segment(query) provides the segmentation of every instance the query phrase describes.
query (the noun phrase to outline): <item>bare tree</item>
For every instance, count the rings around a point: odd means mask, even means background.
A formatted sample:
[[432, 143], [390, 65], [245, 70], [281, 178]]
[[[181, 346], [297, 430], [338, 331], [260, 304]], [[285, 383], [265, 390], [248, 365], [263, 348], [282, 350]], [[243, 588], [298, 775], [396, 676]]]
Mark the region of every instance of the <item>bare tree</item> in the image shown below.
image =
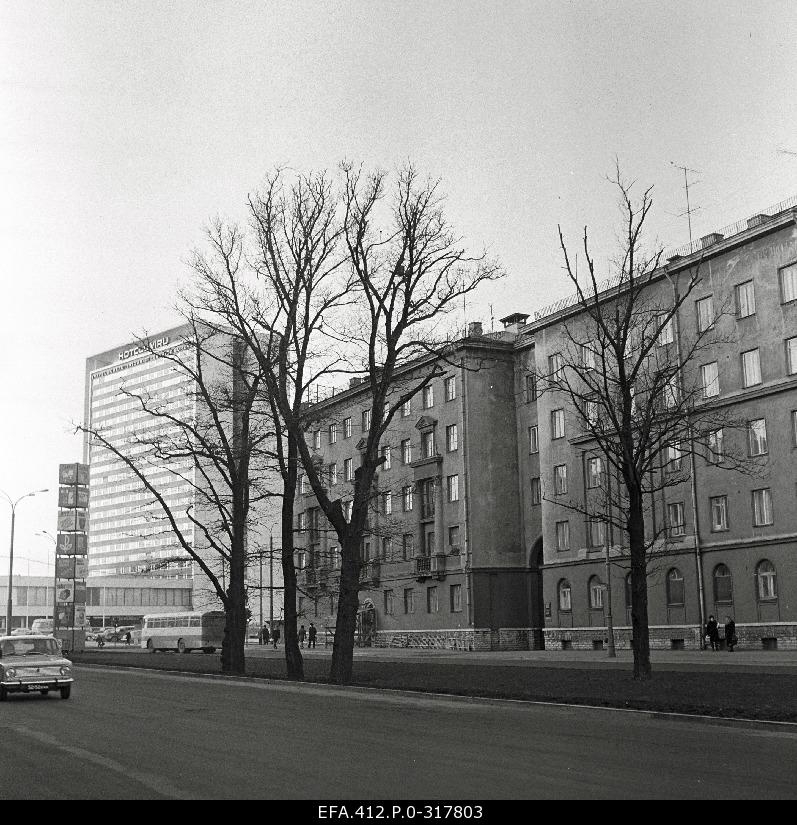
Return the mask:
[[[648, 617], [647, 584], [651, 562], [672, 548], [669, 541], [684, 532], [683, 520], [668, 522], [656, 507], [666, 489], [683, 485], [693, 478], [696, 457], [736, 471], [755, 472], [755, 466], [728, 442], [729, 432], [742, 426], [724, 407], [713, 402], [716, 374], [701, 366], [710, 350], [726, 341], [720, 331], [720, 319], [728, 313], [728, 305], [705, 306], [694, 328], [684, 314], [685, 304], [702, 280], [700, 262], [685, 268], [662, 265], [662, 248], [645, 251], [644, 229], [653, 203], [650, 188], [636, 202], [631, 195], [632, 185], [622, 179], [618, 168], [612, 183], [618, 188], [623, 219], [620, 254], [610, 279], [599, 282], [586, 228], [582, 239], [588, 274], [580, 279], [560, 228], [559, 233], [566, 274], [576, 291], [575, 311], [559, 328], [560, 337], [549, 352], [548, 363], [535, 365], [538, 392], [561, 396], [585, 445], [583, 457], [587, 491], [583, 499], [563, 497], [567, 482], [555, 475], [553, 501], [584, 514], [596, 546], [609, 545], [615, 529], [625, 535], [631, 572], [634, 678], [647, 680], [651, 675]], [[565, 407], [552, 411], [564, 423]]]
[[[262, 414], [262, 380], [240, 337], [205, 325], [189, 309], [186, 314], [186, 331], [179, 344], [162, 350], [146, 337], [139, 338], [139, 348], [179, 374], [188, 377], [190, 389], [184, 393], [152, 393], [123, 386], [119, 391], [147, 416], [131, 431], [118, 432], [112, 427], [97, 427], [87, 422], [77, 428], [89, 435], [92, 445], [111, 452], [149, 492], [162, 513], [161, 524], [152, 527], [160, 535], [173, 535], [174, 564], [189, 557], [203, 572], [227, 615], [222, 650], [222, 670], [231, 673], [244, 673], [247, 614], [246, 571], [247, 547], [255, 522], [253, 507], [271, 496], [268, 480], [273, 434], [270, 416]], [[191, 492], [189, 503], [175, 501], [166, 491], [176, 483]]]

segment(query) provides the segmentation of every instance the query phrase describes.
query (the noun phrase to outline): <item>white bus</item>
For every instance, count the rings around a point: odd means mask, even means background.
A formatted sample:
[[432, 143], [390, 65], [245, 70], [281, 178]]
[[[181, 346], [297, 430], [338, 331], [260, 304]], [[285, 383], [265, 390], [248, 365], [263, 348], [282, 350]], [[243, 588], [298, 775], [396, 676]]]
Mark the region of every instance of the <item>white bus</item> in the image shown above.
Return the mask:
[[222, 646], [225, 623], [225, 615], [223, 611], [198, 612], [144, 615], [141, 634], [141, 647], [154, 652], [160, 650], [175, 650], [180, 653], [187, 653], [194, 649], [210, 654]]

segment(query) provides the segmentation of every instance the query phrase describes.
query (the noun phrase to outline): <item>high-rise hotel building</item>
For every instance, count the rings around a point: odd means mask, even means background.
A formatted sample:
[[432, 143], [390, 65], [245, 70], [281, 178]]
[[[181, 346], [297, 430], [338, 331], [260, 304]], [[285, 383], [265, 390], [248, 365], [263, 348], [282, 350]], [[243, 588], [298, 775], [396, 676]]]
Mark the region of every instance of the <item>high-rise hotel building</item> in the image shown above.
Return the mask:
[[[90, 486], [89, 575], [96, 576], [142, 573], [188, 578], [193, 574], [191, 561], [164, 520], [162, 508], [126, 464], [109, 450], [86, 435], [84, 442], [84, 461], [90, 465]], [[141, 403], [126, 392], [148, 397], [168, 405], [172, 413], [189, 412], [194, 402], [192, 379], [168, 361], [142, 349], [135, 341], [87, 358], [86, 366], [84, 422], [88, 428], [101, 430], [112, 443], [121, 443], [133, 433], [143, 434], [160, 422], [141, 408]], [[150, 468], [150, 476], [177, 517], [178, 523], [186, 535], [193, 535], [193, 525], [184, 510], [193, 502], [191, 459], [164, 461]], [[166, 351], [182, 344], [187, 327], [171, 328], [150, 338], [150, 347], [157, 351]], [[131, 446], [131, 452], [144, 451], [141, 447]]]

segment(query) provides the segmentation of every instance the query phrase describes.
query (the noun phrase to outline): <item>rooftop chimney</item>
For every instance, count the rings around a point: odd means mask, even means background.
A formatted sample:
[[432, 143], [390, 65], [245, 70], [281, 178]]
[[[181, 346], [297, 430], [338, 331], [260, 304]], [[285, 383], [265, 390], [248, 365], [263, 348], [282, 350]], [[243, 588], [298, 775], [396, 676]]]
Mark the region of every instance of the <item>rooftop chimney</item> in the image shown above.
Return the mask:
[[362, 379], [358, 377], [351, 377], [349, 380], [349, 388], [352, 388], [358, 386], [362, 383]]
[[772, 216], [763, 214], [757, 214], [747, 220], [747, 228], [752, 228], [761, 225], [769, 220]]
[[479, 337], [483, 335], [483, 329], [482, 322], [472, 322], [468, 324], [467, 333], [468, 337]]
[[722, 234], [714, 232], [716, 233], [711, 233], [705, 236], [700, 239], [701, 248], [706, 248], [721, 241], [724, 237]]

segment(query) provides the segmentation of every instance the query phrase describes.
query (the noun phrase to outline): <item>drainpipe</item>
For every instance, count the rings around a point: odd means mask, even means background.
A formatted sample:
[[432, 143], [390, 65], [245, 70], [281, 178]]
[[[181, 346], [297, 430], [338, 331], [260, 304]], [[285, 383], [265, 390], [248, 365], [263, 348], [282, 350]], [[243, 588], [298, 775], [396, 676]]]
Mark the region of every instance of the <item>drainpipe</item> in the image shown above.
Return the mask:
[[467, 370], [465, 366], [465, 357], [460, 356], [460, 383], [461, 387], [460, 400], [460, 408], [462, 424], [462, 442], [460, 447], [463, 460], [464, 490], [463, 503], [464, 519], [461, 554], [465, 563], [464, 570], [468, 625], [470, 629], [474, 630], [474, 619], [472, 585], [472, 555], [469, 532], [469, 468], [468, 451], [469, 447], [466, 405], [466, 384]]

